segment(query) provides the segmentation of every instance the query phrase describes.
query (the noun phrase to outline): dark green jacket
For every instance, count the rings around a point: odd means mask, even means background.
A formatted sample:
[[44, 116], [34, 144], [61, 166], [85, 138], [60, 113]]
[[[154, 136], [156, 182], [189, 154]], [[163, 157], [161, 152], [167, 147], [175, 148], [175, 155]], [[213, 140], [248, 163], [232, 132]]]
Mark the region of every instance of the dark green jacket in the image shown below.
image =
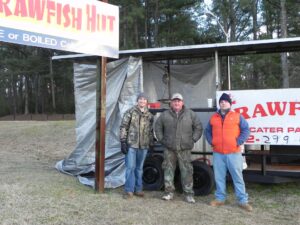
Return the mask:
[[170, 150], [191, 150], [193, 147], [195, 142], [199, 140], [202, 134], [203, 130], [202, 125], [199, 119], [195, 113], [191, 110], [184, 107], [177, 115], [174, 111], [170, 109], [163, 112], [157, 120], [155, 126], [155, 133], [158, 140], [160, 142], [167, 148]]
[[120, 128], [120, 141], [124, 140], [128, 142], [129, 147], [143, 149], [148, 149], [149, 147], [153, 142], [153, 115], [149, 112], [147, 108], [146, 108], [144, 112], [140, 112], [142, 111], [137, 107], [139, 106], [135, 106], [130, 109], [126, 111], [123, 117]]

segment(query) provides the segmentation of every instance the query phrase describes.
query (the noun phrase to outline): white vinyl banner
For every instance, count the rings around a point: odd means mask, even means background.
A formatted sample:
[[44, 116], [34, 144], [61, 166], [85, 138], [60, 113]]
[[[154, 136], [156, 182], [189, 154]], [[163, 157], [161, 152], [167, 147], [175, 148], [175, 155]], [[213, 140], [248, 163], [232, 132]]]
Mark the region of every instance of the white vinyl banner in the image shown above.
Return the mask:
[[0, 41], [18, 44], [34, 46], [68, 51], [115, 58], [118, 58], [119, 50], [119, 8], [115, 6], [99, 1], [93, 0], [0, 0]]
[[277, 145], [300, 145], [300, 89], [266, 89], [262, 90], [224, 91], [217, 91], [217, 100], [220, 98], [221, 94], [225, 92], [231, 96], [233, 102], [232, 109], [242, 114], [249, 124], [251, 134], [246, 144]]

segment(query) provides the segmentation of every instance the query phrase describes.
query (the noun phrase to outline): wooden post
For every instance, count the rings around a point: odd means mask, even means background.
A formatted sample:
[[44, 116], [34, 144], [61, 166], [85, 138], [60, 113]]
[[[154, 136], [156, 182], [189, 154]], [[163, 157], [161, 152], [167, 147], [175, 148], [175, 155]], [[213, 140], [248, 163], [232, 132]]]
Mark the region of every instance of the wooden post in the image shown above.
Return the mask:
[[[106, 109], [106, 71], [107, 57], [101, 57], [97, 62], [97, 86], [96, 105], [97, 109], [96, 116], [96, 132], [95, 155], [95, 191], [97, 192], [104, 193], [105, 175], [105, 143]], [[104, 0], [103, 2], [108, 2], [108, 0]]]
[[97, 66], [97, 86], [96, 105], [97, 109], [96, 118], [96, 135], [95, 156], [95, 191], [104, 193], [105, 166], [105, 144], [106, 110], [106, 59], [107, 58], [103, 57], [98, 59]]

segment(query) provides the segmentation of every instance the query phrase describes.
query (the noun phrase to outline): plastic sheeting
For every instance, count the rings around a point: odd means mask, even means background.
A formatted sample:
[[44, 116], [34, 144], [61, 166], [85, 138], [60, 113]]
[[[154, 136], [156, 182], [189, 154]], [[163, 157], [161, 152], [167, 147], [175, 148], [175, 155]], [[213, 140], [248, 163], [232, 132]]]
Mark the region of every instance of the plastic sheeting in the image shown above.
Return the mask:
[[[171, 88], [170, 93], [179, 92], [183, 95], [186, 107], [201, 108], [207, 107], [207, 98], [215, 98], [216, 91], [214, 69], [214, 65], [212, 61], [206, 61], [201, 63], [190, 65], [170, 65], [170, 87], [166, 78], [166, 64], [160, 63], [142, 63], [142, 59], [129, 57], [129, 59], [123, 59], [107, 64], [106, 134], [105, 165], [105, 188], [114, 188], [123, 185], [125, 181], [125, 174], [124, 155], [120, 152], [119, 133], [119, 127], [124, 112], [135, 104], [138, 93], [144, 90], [149, 97], [149, 102], [156, 102], [160, 99], [169, 99], [169, 87]], [[82, 64], [74, 63], [74, 70], [75, 101], [76, 107], [76, 146], [73, 152], [65, 159], [57, 162], [56, 167], [61, 172], [72, 175], [77, 176], [80, 182], [87, 185], [94, 186], [94, 178], [85, 176], [87, 173], [94, 172], [95, 162], [96, 98], [96, 65], [90, 64]], [[201, 113], [199, 115], [204, 127], [209, 117], [209, 113]], [[196, 144], [196, 148], [201, 149], [205, 148], [205, 142], [202, 137]], [[162, 107], [168, 107], [166, 104]]]
[[[214, 66], [213, 61], [204, 61], [200, 63], [188, 65], [170, 65], [170, 94], [178, 92], [183, 95], [185, 106], [192, 108], [203, 108], [207, 107], [207, 99], [210, 98], [214, 99], [216, 95], [216, 84]], [[150, 97], [149, 101], [154, 102], [160, 99], [169, 99], [169, 94], [167, 72], [166, 64], [160, 63], [143, 63], [144, 77], [144, 85], [145, 91]]]
[[[129, 58], [116, 61], [107, 64], [107, 84], [106, 107], [106, 139], [105, 162], [105, 188], [112, 188], [120, 186], [124, 184], [124, 175], [125, 171], [124, 160], [124, 155], [120, 152], [119, 133], [119, 128], [123, 113], [135, 104], [137, 95], [142, 89], [142, 63], [140, 59], [136, 58]], [[75, 149], [67, 158], [56, 163], [56, 168], [60, 171], [67, 174], [77, 176], [80, 182], [94, 187], [94, 178], [83, 176], [95, 170], [95, 152], [96, 108], [96, 65], [88, 64], [80, 64], [74, 63], [74, 78], [76, 114], [76, 145]]]

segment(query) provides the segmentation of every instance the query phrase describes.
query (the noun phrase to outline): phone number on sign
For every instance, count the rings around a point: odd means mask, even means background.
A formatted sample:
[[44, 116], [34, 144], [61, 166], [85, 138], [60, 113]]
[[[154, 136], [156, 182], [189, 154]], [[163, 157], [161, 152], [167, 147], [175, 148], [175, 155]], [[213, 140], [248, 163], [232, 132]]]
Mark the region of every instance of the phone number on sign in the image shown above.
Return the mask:
[[300, 135], [279, 135], [275, 134], [269, 135], [264, 135], [256, 136], [251, 134], [246, 142], [246, 144], [270, 144], [277, 145], [275, 144], [288, 145], [299, 145], [300, 143]]

